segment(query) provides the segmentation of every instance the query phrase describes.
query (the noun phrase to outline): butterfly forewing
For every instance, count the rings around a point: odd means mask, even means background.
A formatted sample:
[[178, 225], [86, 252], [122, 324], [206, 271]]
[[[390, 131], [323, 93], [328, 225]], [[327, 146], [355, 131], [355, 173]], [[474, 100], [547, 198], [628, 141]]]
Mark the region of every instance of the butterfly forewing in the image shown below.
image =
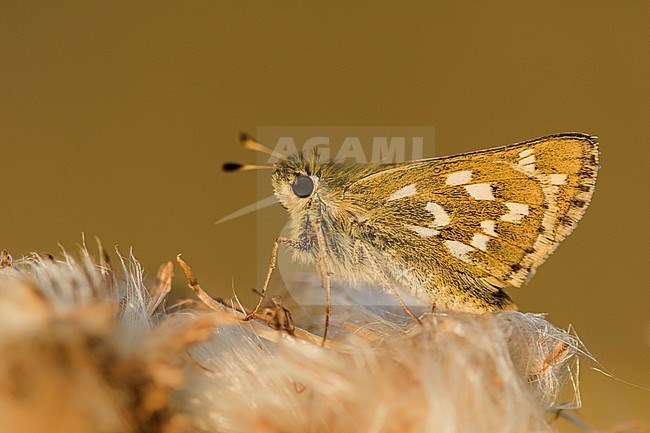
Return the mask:
[[582, 215], [592, 196], [598, 165], [598, 150], [595, 138], [582, 134], [563, 134], [498, 148], [455, 156], [424, 160], [389, 166], [384, 170], [358, 180], [347, 189], [344, 198], [353, 208], [365, 210], [364, 223], [377, 247], [407, 266], [408, 270], [428, 277], [433, 284], [460, 292], [469, 286], [490, 291], [509, 285], [520, 286], [571, 231]]

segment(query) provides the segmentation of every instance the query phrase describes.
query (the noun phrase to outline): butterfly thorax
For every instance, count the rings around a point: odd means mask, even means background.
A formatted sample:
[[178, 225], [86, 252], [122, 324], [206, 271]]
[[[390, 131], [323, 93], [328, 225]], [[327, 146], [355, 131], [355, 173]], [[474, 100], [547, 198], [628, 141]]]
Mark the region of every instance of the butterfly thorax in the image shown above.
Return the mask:
[[[384, 169], [386, 165], [321, 162], [316, 155], [297, 155], [277, 163], [271, 182], [280, 204], [289, 212], [289, 227], [291, 238], [295, 241], [294, 258], [304, 263], [313, 263], [318, 261], [319, 257], [325, 257], [329, 271], [349, 281], [374, 281], [373, 273], [368, 266], [364, 266], [364, 254], [377, 250], [364, 237], [368, 232], [368, 227], [365, 223], [372, 217], [370, 212], [345, 199], [345, 186], [353, 184], [357, 180]], [[300, 197], [295, 190], [296, 178], [306, 176], [313, 183], [313, 190], [307, 197]], [[323, 245], [318, 242], [319, 232]]]

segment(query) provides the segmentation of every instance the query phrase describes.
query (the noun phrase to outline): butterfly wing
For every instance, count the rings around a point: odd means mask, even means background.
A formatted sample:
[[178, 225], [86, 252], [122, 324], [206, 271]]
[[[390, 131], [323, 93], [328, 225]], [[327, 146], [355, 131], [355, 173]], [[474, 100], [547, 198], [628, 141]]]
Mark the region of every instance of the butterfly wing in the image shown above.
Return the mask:
[[583, 214], [592, 197], [598, 168], [598, 151], [596, 138], [583, 134], [570, 133], [544, 137], [512, 145], [459, 155], [398, 164], [358, 180], [346, 190], [345, 197], [354, 208], [367, 210], [364, 225], [374, 246], [394, 262], [404, 264], [410, 273], [440, 292], [437, 297], [448, 297], [446, 304], [463, 305], [481, 296], [487, 304], [477, 309], [498, 309], [508, 302], [507, 296], [500, 289], [507, 286], [521, 286], [557, 247], [559, 242], [570, 234]]

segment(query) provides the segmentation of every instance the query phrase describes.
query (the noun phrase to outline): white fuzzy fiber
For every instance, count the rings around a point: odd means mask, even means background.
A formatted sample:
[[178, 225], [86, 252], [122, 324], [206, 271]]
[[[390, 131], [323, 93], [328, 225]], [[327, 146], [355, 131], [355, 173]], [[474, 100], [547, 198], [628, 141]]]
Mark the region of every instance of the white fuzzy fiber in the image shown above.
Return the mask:
[[446, 314], [426, 318], [423, 326], [396, 327], [377, 322], [371, 326], [340, 333], [327, 349], [285, 335], [270, 342], [240, 323], [219, 327], [211, 339], [194, 347], [191, 352], [206, 371], [191, 375], [191, 385], [183, 390], [185, 406], [204, 431], [245, 432], [536, 432], [554, 431], [544, 415], [548, 410], [575, 404], [574, 394], [567, 401], [559, 400], [560, 390], [567, 380], [576, 381], [575, 338], [552, 326], [540, 316], [515, 312], [506, 312], [488, 315]]
[[[257, 320], [243, 323], [241, 313], [208, 299], [202, 289], [194, 287], [208, 307], [176, 308], [172, 314], [157, 307], [167, 293], [160, 290], [161, 282], [148, 289], [142, 283], [142, 272], [134, 259], [127, 260], [119, 278], [107, 265], [94, 263], [85, 253], [80, 264], [67, 256], [62, 262], [33, 256], [0, 270], [0, 419], [5, 420], [1, 431], [24, 432], [172, 432], [189, 431], [258, 433], [275, 432], [454, 432], [554, 432], [549, 411], [579, 406], [577, 384], [578, 338], [548, 323], [542, 316], [515, 312], [475, 315], [441, 312], [424, 316], [423, 325], [391, 320], [358, 306], [353, 315], [333, 315], [334, 337], [322, 348], [319, 337], [297, 328], [293, 336]], [[12, 429], [5, 430], [9, 419]]]

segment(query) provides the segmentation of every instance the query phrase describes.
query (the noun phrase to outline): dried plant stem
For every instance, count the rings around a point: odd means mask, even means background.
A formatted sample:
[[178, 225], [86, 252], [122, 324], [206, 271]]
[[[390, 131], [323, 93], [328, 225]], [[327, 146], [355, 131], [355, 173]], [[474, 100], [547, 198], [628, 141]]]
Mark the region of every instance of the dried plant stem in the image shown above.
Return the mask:
[[[177, 261], [185, 273], [189, 286], [203, 303], [210, 309], [219, 315], [220, 324], [234, 325], [241, 324], [248, 321], [256, 333], [261, 337], [271, 341], [277, 341], [284, 336], [259, 321], [247, 320], [248, 315], [232, 307], [226, 305], [215, 300], [206, 292], [201, 287], [197, 279], [190, 266], [181, 257], [181, 253], [177, 257]], [[303, 329], [298, 328], [294, 328], [293, 335], [285, 335], [290, 338], [295, 338], [309, 343], [322, 345], [322, 338]], [[329, 343], [325, 343], [325, 347], [330, 347]], [[253, 318], [258, 318], [254, 315]]]
[[12, 265], [12, 261], [11, 257], [8, 253], [7, 250], [2, 250], [1, 254], [0, 255], [0, 270], [6, 268], [11, 267]]

